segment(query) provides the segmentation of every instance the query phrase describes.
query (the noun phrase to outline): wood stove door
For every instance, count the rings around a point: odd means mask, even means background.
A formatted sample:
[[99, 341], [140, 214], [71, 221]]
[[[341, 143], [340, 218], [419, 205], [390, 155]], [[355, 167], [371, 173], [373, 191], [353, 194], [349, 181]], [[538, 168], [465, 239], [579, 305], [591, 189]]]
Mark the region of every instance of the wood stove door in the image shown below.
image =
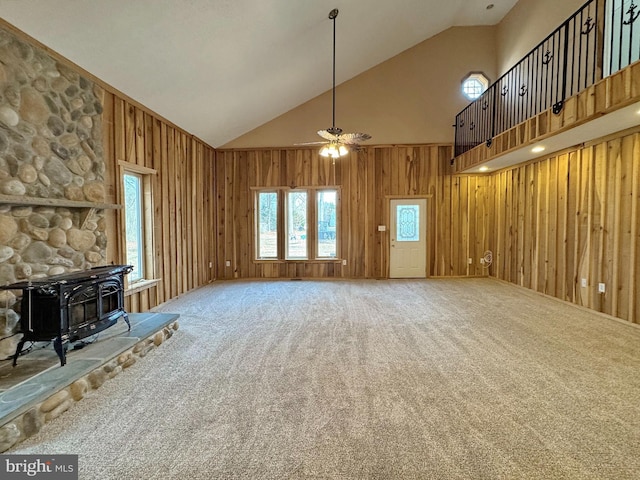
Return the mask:
[[92, 284], [84, 287], [70, 296], [68, 303], [68, 329], [72, 332], [89, 324], [99, 319], [98, 308], [99, 291], [97, 285]]
[[100, 316], [102, 318], [108, 317], [116, 313], [123, 312], [122, 284], [116, 280], [109, 280], [99, 284]]

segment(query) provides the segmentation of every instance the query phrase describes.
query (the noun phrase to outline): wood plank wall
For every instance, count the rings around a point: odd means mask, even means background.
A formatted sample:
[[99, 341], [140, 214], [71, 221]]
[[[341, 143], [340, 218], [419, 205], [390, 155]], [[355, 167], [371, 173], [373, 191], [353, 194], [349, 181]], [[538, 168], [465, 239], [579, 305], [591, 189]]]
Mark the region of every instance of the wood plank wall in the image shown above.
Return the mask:
[[[490, 273], [498, 278], [580, 305], [636, 323], [640, 322], [640, 298], [637, 294], [640, 277], [640, 134], [632, 130], [531, 163], [497, 173], [491, 177], [493, 221], [495, 236], [493, 240], [494, 260]], [[605, 293], [598, 293], [598, 283], [605, 283]], [[582, 287], [582, 279], [586, 279], [588, 287]]]
[[[161, 280], [150, 288], [142, 289], [126, 297], [126, 309], [131, 312], [142, 312], [190, 290], [210, 282], [216, 277], [213, 263], [216, 239], [211, 235], [215, 222], [213, 183], [214, 150], [199, 140], [144, 109], [108, 91], [105, 96], [103, 117], [105, 158], [108, 170], [106, 177], [112, 181], [108, 189], [118, 203], [123, 204], [121, 179], [122, 167], [145, 173], [152, 171], [153, 235], [153, 252], [150, 260], [153, 277]], [[110, 213], [108, 263], [126, 263], [123, 236], [124, 216], [122, 211]]]
[[[479, 275], [487, 274], [477, 260], [488, 247], [488, 176], [447, 175], [452, 151], [450, 146], [432, 145], [367, 147], [335, 162], [318, 156], [317, 149], [291, 149], [217, 150], [214, 173], [217, 207], [217, 221], [215, 233], [218, 245], [215, 263], [219, 279], [244, 278], [298, 278], [302, 277], [383, 278], [388, 277], [388, 259], [389, 245], [388, 232], [378, 232], [378, 225], [389, 225], [388, 203], [391, 197], [419, 196], [428, 198], [428, 276]], [[253, 187], [303, 187], [334, 186], [340, 189], [340, 218], [339, 247], [341, 259], [348, 260], [345, 267], [341, 261], [303, 261], [255, 262], [253, 248]], [[469, 266], [467, 258], [473, 258], [473, 263]]]

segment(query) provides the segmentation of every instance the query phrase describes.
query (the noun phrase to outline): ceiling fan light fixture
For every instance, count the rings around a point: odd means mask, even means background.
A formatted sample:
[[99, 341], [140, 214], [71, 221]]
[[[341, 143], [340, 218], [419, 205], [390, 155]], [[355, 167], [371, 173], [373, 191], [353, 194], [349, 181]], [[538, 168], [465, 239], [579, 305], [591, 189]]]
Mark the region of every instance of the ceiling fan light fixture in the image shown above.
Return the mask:
[[323, 157], [329, 157], [335, 159], [346, 155], [350, 152], [345, 145], [340, 144], [337, 142], [331, 142], [321, 148], [319, 154]]
[[360, 133], [343, 133], [343, 130], [335, 125], [336, 83], [336, 24], [335, 20], [339, 13], [338, 9], [334, 9], [329, 12], [328, 18], [333, 21], [333, 29], [332, 72], [333, 76], [332, 89], [332, 126], [324, 130], [317, 131], [319, 135], [330, 142], [320, 149], [319, 154], [324, 157], [338, 158], [346, 155], [350, 152], [346, 145], [357, 146], [359, 141], [371, 139], [371, 135]]

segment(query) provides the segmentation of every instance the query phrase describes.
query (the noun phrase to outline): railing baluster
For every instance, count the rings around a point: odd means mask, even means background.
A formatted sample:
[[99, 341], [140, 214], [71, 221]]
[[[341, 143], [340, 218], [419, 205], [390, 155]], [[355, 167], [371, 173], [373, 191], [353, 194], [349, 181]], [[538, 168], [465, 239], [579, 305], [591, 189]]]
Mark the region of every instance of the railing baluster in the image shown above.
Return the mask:
[[623, 35], [624, 15], [624, 7], [623, 9], [624, 1], [620, 8], [620, 14], [619, 33], [618, 56], [618, 63], [616, 71], [622, 67], [622, 45]]
[[522, 72], [523, 62], [518, 63], [517, 73], [514, 79], [514, 85], [515, 87], [513, 91], [514, 107], [515, 112], [514, 117], [513, 126], [519, 123], [521, 116], [521, 104], [519, 95], [522, 76]]
[[489, 91], [491, 92], [490, 94], [492, 98], [492, 123], [491, 134], [490, 138], [492, 139], [495, 137], [496, 133], [496, 123], [495, 125], [496, 119], [496, 86], [495, 84], [490, 87]]
[[558, 100], [554, 106], [554, 113], [558, 113], [562, 107], [562, 103], [567, 97], [567, 74], [568, 58], [568, 54], [569, 32], [568, 25], [565, 24], [564, 31], [563, 61], [562, 74], [562, 79], [558, 90], [562, 90], [561, 98]]
[[[535, 55], [532, 59], [532, 66], [530, 74], [530, 80], [531, 88], [529, 98], [529, 106], [532, 117], [539, 112], [536, 111], [535, 100], [537, 93], [537, 77], [536, 72], [538, 72], [539, 60], [539, 55]], [[539, 54], [539, 48], [538, 51]]]
[[[568, 95], [571, 96], [574, 92], [574, 88], [577, 83], [577, 88], [580, 89], [580, 83], [581, 79], [580, 76], [581, 70], [580, 66], [582, 61], [582, 55], [583, 39], [582, 30], [580, 30], [577, 52], [577, 75], [576, 72], [576, 47], [575, 42], [571, 51], [571, 53], [573, 62], [571, 62], [571, 80]], [[576, 36], [576, 24], [578, 23], [575, 18], [571, 23], [572, 25], [572, 33], [574, 39]], [[580, 26], [583, 27], [584, 11], [583, 9], [580, 13]], [[578, 76], [577, 77], [574, 84], [574, 76]]]
[[556, 46], [556, 42], [557, 32], [553, 35], [552, 44], [552, 50], [554, 54], [553, 60], [551, 64], [551, 68], [547, 79], [548, 85], [548, 94], [546, 108], [549, 108], [555, 102], [554, 89], [555, 84], [554, 79], [555, 73], [557, 69], [556, 66], [559, 62], [561, 56]]
[[[614, 71], [613, 66], [613, 62], [614, 54], [613, 56], [614, 38], [614, 29], [613, 25], [614, 25], [615, 10], [613, 9], [611, 10], [610, 29], [611, 31], [609, 35], [611, 40], [609, 46], [609, 63], [608, 70], [607, 74], [609, 75]], [[612, 1], [614, 0], [609, 0]]]
[[594, 22], [594, 40], [593, 59], [593, 63], [594, 67], [592, 71], [592, 75], [591, 82], [592, 85], [596, 83], [598, 76], [598, 72], [601, 68], [601, 64], [598, 46], [601, 38], [600, 31], [600, 1], [596, 0], [595, 3], [596, 4], [594, 13], [595, 17]]
[[538, 112], [543, 111], [543, 107], [544, 89], [543, 91], [544, 78], [543, 78], [547, 71], [547, 64], [545, 63], [547, 58], [547, 52], [551, 53], [548, 49], [548, 45], [544, 48], [545, 52], [543, 57], [540, 61], [541, 65], [539, 73], [539, 93], [538, 108]]
[[634, 15], [636, 5], [633, 2], [630, 8], [629, 7], [630, 18], [628, 22], [629, 28], [629, 53], [627, 65], [632, 64], [632, 55], [633, 35], [633, 28], [635, 20], [638, 17]]

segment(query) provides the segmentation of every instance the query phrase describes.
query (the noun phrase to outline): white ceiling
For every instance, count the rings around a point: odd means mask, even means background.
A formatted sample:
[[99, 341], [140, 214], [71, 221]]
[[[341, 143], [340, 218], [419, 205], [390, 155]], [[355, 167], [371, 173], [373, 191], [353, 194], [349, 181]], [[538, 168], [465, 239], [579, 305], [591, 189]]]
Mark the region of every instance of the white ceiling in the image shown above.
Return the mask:
[[336, 83], [341, 83], [452, 26], [497, 24], [518, 0], [119, 0], [0, 0], [1, 17], [94, 75], [213, 146], [218, 147], [330, 89], [331, 83], [332, 21], [327, 17], [333, 7], [340, 10], [336, 23], [337, 34]]

